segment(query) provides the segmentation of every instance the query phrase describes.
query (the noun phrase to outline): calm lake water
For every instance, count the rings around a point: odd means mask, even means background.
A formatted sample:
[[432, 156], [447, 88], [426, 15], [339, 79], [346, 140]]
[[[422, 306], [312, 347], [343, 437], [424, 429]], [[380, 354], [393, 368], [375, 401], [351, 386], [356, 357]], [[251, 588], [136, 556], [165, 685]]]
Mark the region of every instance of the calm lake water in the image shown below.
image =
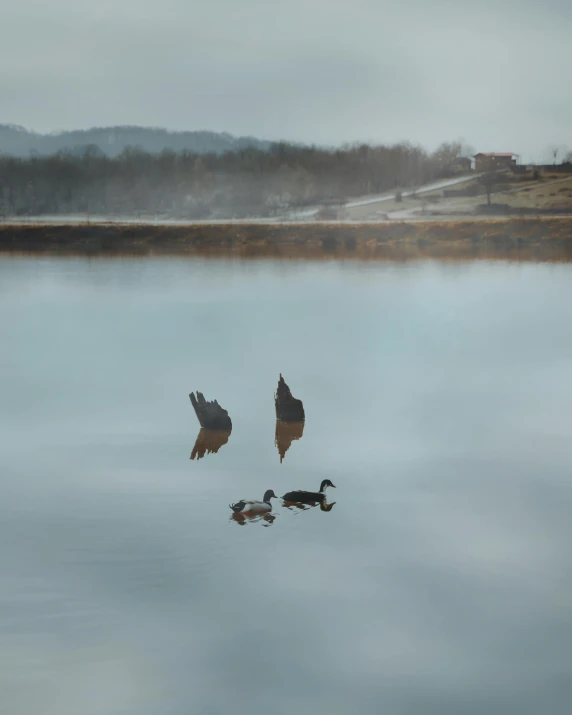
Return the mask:
[[[0, 713], [14, 715], [218, 715], [222, 713], [444, 715], [569, 715], [572, 697], [572, 266], [495, 263], [438, 264], [250, 262], [187, 260], [1, 258], [0, 263], [0, 574]], [[333, 480], [331, 511], [289, 509], [274, 501], [275, 520], [238, 523], [230, 518], [229, 502], [302, 488], [316, 490], [324, 477]], [[200, 429], [187, 394], [198, 389], [230, 411], [233, 433], [217, 452], [190, 459]], [[280, 371], [307, 410], [303, 436], [293, 441], [282, 462], [276, 445], [273, 395]]]

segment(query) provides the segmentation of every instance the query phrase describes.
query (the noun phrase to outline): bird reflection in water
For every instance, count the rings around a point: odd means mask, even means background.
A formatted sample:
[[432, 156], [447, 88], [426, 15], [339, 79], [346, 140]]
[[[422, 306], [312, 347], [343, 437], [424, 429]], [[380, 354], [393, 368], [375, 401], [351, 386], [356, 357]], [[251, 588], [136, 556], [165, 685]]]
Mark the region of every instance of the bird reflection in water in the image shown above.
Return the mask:
[[324, 500], [316, 501], [289, 501], [283, 500], [283, 506], [291, 510], [300, 511], [310, 510], [312, 508], [319, 505], [321, 511], [328, 512], [332, 510], [336, 502], [328, 503]]
[[328, 512], [332, 510], [334, 505], [336, 504], [336, 502], [328, 503], [324, 500], [320, 502], [320, 510], [323, 511]]
[[276, 424], [275, 441], [280, 457], [280, 462], [281, 464], [287, 451], [291, 447], [292, 441], [301, 439], [303, 435], [304, 425], [304, 421], [296, 422], [285, 422], [277, 420]]
[[272, 525], [276, 518], [276, 516], [269, 513], [262, 515], [258, 514], [238, 513], [233, 513], [230, 518], [230, 521], [242, 525], [259, 522], [263, 522], [261, 525], [265, 527]]
[[190, 458], [191, 460], [203, 458], [207, 454], [214, 454], [218, 452], [221, 447], [227, 443], [232, 430], [213, 430], [201, 428], [199, 432], [193, 449]]

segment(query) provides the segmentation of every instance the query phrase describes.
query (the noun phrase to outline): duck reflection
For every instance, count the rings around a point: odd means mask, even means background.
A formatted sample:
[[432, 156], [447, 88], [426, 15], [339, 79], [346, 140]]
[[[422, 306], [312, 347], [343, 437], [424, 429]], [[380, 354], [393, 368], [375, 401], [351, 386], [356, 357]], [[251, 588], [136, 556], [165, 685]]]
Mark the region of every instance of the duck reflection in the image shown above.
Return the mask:
[[240, 525], [245, 525], [250, 523], [263, 522], [261, 525], [266, 527], [272, 525], [276, 518], [276, 516], [270, 513], [262, 515], [258, 514], [233, 513], [230, 518], [230, 522], [234, 522]]
[[320, 510], [323, 511], [328, 512], [332, 510], [334, 505], [336, 504], [336, 502], [328, 503], [324, 499], [320, 504]]
[[283, 506], [288, 509], [300, 511], [309, 510], [319, 505], [321, 511], [328, 512], [332, 510], [336, 502], [327, 503], [325, 500], [318, 502], [313, 502], [309, 501], [305, 502], [299, 502], [289, 501], [283, 500]]
[[227, 443], [232, 430], [213, 430], [201, 428], [199, 432], [193, 449], [190, 458], [191, 460], [203, 458], [207, 454], [216, 454], [222, 446]]
[[280, 462], [281, 464], [287, 451], [290, 448], [292, 441], [302, 439], [305, 422], [284, 422], [277, 420], [276, 424], [275, 441], [280, 457]]

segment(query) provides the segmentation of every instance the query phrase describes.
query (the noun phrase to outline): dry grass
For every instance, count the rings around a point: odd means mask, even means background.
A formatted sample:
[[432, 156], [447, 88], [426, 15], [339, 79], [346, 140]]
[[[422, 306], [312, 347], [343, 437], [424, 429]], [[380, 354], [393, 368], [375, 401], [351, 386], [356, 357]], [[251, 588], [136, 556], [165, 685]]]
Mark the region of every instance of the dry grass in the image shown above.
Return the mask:
[[106, 224], [98, 225], [0, 225], [0, 251], [46, 253], [64, 255], [178, 255], [241, 258], [268, 257], [301, 258], [342, 258], [404, 260], [425, 258], [456, 259], [483, 258], [506, 258], [518, 260], [559, 260], [572, 261], [572, 218], [545, 218], [541, 219], [496, 219], [457, 221], [395, 222], [371, 224], [318, 223], [265, 225], [257, 224], [166, 226]]
[[[441, 197], [441, 191], [434, 191], [429, 193], [406, 197], [403, 197], [401, 203], [394, 200], [381, 201], [359, 207], [347, 208], [346, 211], [348, 218], [353, 221], [368, 220], [380, 220], [380, 214], [383, 214], [415, 208], [421, 209], [426, 204], [432, 204], [444, 201]], [[474, 183], [474, 180], [472, 180], [450, 187], [459, 190], [464, 189]]]
[[[544, 175], [540, 181], [527, 183], [519, 182], [508, 183], [493, 194], [493, 203], [506, 204], [513, 209], [547, 209], [572, 210], [572, 177], [555, 174]], [[388, 201], [346, 210], [351, 220], [380, 220], [379, 212], [388, 213], [390, 219], [393, 212], [402, 212], [408, 210], [421, 211], [424, 206], [431, 212], [472, 215], [478, 205], [486, 201], [484, 194], [471, 197], [463, 197], [441, 198], [440, 193], [434, 193], [406, 198], [402, 202]], [[466, 188], [477, 180], [472, 181], [452, 187], [456, 190]]]

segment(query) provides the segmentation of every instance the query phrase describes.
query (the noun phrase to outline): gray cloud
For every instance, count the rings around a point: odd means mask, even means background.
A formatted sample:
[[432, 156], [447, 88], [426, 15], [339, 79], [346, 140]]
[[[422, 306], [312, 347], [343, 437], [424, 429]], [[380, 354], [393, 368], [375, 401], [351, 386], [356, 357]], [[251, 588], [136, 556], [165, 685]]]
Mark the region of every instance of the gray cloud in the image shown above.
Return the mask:
[[361, 140], [389, 142], [407, 139], [432, 147], [443, 140], [464, 137], [478, 148], [511, 150], [537, 160], [551, 143], [572, 143], [568, 130], [572, 101], [561, 78], [572, 60], [572, 48], [568, 40], [572, 22], [572, 8], [559, 0], [539, 4], [531, 1], [462, 3], [446, 0], [397, 2], [298, 0], [288, 3], [223, 0], [194, 4], [177, 0], [87, 4], [61, 0], [45, 5], [36, 0], [24, 0], [3, 11], [3, 41], [0, 51], [1, 120], [15, 122], [40, 131], [125, 123], [163, 126], [174, 129], [209, 129], [321, 143]]

